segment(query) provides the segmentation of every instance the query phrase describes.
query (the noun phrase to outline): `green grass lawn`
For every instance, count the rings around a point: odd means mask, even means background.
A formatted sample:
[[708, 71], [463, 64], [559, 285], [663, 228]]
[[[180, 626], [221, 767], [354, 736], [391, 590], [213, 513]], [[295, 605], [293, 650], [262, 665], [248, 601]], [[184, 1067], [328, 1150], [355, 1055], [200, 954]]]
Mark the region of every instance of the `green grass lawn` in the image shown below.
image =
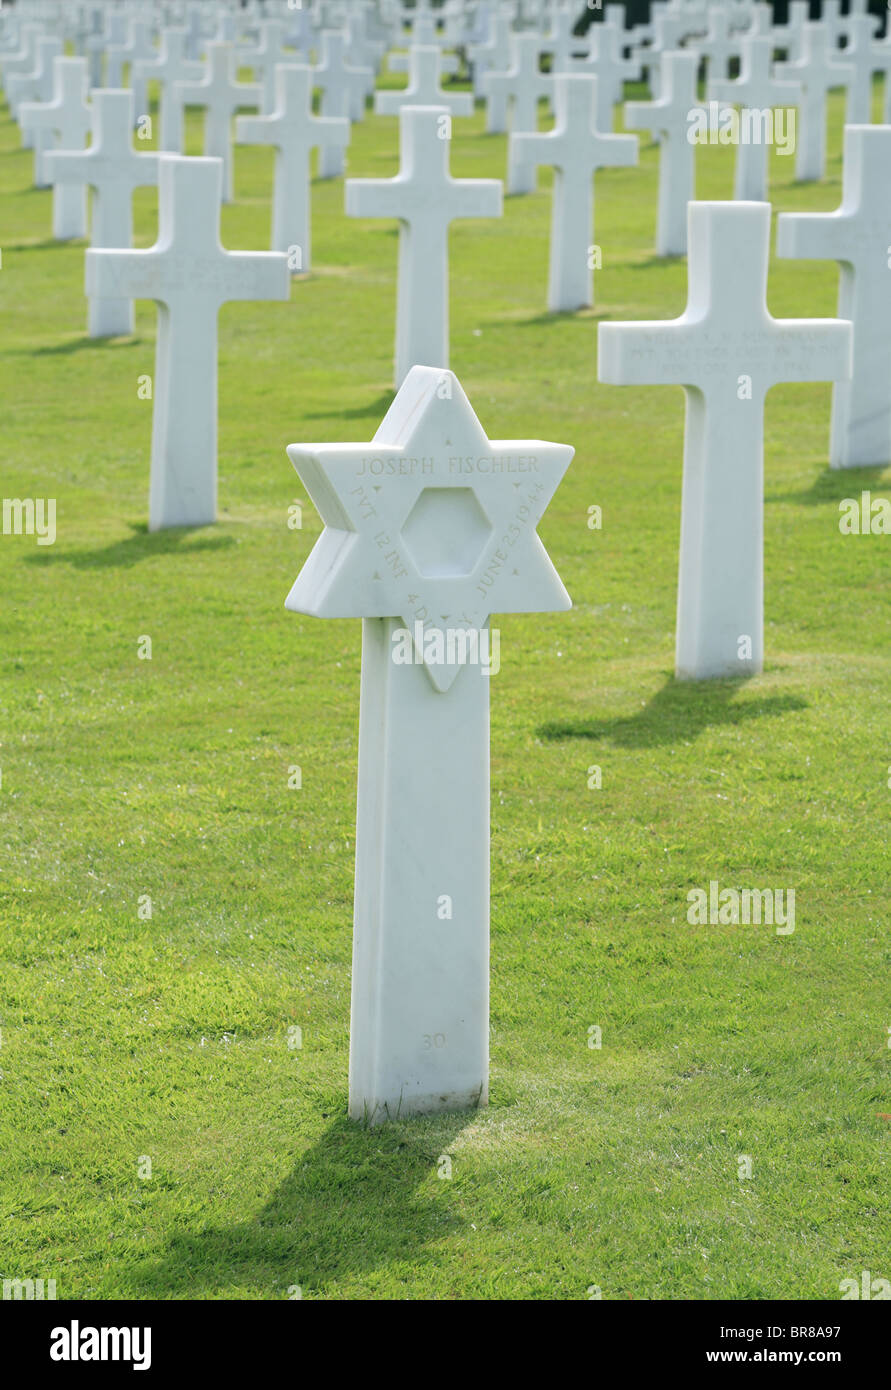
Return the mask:
[[[533, 196], [507, 199], [503, 220], [455, 224], [451, 241], [452, 364], [489, 436], [571, 442], [577, 454], [540, 530], [575, 605], [570, 613], [500, 617], [503, 668], [492, 686], [492, 1085], [488, 1110], [360, 1129], [345, 1118], [361, 623], [295, 617], [282, 604], [321, 527], [284, 452], [290, 441], [370, 440], [392, 397], [396, 226], [344, 217], [342, 181], [314, 184], [313, 274], [294, 281], [290, 303], [228, 305], [220, 316], [220, 524], [200, 531], [146, 533], [151, 405], [137, 397], [137, 377], [153, 372], [156, 308], [139, 303], [134, 338], [98, 344], [85, 338], [84, 244], [51, 242], [51, 193], [31, 190], [32, 160], [0, 108], [2, 496], [56, 497], [58, 541], [0, 536], [0, 1204], [0, 1276], [56, 1278], [59, 1298], [304, 1298], [586, 1299], [594, 1285], [609, 1299], [836, 1298], [842, 1278], [891, 1274], [889, 1247], [889, 853], [890, 538], [840, 536], [838, 501], [891, 486], [891, 472], [828, 472], [829, 385], [777, 386], [766, 413], [766, 673], [753, 681], [676, 685], [672, 675], [683, 425], [681, 389], [601, 387], [596, 378], [597, 320], [677, 316], [686, 302], [686, 263], [654, 257], [658, 150], [643, 141], [640, 167], [598, 175], [595, 237], [603, 252], [594, 311], [563, 317], [545, 313], [550, 175]], [[710, 882], [796, 889], [796, 928], [688, 926], [687, 893]], [[222, 212], [223, 242], [232, 249], [269, 246], [272, 153], [238, 148], [235, 204]], [[768, 304], [776, 316], [834, 315], [838, 270], [829, 263], [774, 262]], [[841, 198], [841, 98], [834, 97], [827, 181], [796, 187], [792, 159], [772, 159], [775, 208], [832, 210]], [[452, 173], [503, 177], [507, 141], [485, 134], [481, 108], [453, 126]], [[397, 120], [372, 116], [353, 130], [349, 174], [388, 177], [397, 167]], [[699, 151], [698, 196], [731, 197], [734, 150]], [[136, 244], [155, 240], [155, 194], [136, 194]], [[303, 530], [287, 527], [293, 501], [304, 501]], [[603, 507], [602, 531], [587, 528], [590, 505]], [[290, 765], [302, 766], [302, 791], [287, 788]], [[193, 112], [188, 152], [201, 151]]]

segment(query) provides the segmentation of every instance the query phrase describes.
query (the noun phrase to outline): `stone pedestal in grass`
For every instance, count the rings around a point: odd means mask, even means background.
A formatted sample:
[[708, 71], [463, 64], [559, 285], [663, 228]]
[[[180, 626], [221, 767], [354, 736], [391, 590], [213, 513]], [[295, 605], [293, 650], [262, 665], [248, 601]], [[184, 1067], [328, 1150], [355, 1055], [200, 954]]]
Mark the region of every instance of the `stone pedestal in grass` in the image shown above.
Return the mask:
[[308, 271], [311, 265], [310, 158], [312, 148], [346, 147], [350, 137], [350, 121], [346, 118], [316, 117], [312, 111], [312, 71], [309, 67], [288, 64], [276, 67], [277, 101], [272, 115], [258, 117], [242, 116], [236, 120], [236, 140], [241, 143], [273, 145], [276, 150], [272, 226], [272, 250], [287, 253], [295, 246], [300, 250], [298, 270]]
[[891, 242], [891, 127], [866, 125], [844, 127], [843, 202], [835, 212], [783, 214], [778, 218], [777, 247], [778, 255], [806, 259], [833, 259], [840, 263], [839, 317], [853, 322], [853, 368], [850, 380], [838, 380], [834, 386], [829, 461], [833, 468], [884, 466], [891, 463], [891, 270], [888, 266]]
[[[81, 150], [91, 121], [90, 109], [87, 103], [88, 85], [87, 59], [58, 57], [54, 61], [54, 85], [52, 99], [46, 103], [23, 103], [19, 109], [19, 118], [24, 130], [49, 132], [57, 150]], [[51, 150], [43, 156], [44, 174], [53, 184], [53, 237], [59, 241], [86, 236], [87, 224], [86, 189], [53, 180]]]
[[[287, 599], [287, 608], [319, 617], [363, 617], [349, 1092], [349, 1115], [366, 1123], [487, 1104], [488, 1087], [489, 867], [489, 700], [490, 614], [565, 609], [571, 604], [535, 530], [573, 454], [570, 447], [536, 441], [489, 441], [456, 379], [447, 371], [414, 367], [370, 444], [293, 445], [287, 451], [326, 526]], [[473, 662], [474, 647], [485, 659]]]
[[152, 299], [159, 305], [155, 368], [149, 529], [210, 524], [216, 519], [217, 445], [217, 319], [221, 305], [231, 300], [288, 299], [291, 284], [286, 256], [271, 252], [228, 252], [219, 243], [219, 225], [223, 172], [220, 160], [159, 156], [159, 240], [146, 250], [88, 250], [86, 281], [88, 294], [123, 299]]
[[625, 122], [631, 129], [648, 129], [660, 143], [659, 191], [656, 248], [660, 256], [686, 255], [687, 204], [695, 198], [695, 146], [688, 138], [690, 111], [697, 105], [697, 81], [698, 57], [695, 53], [667, 52], [661, 56], [659, 98], [652, 102], [630, 102], [625, 105]]
[[548, 291], [548, 308], [552, 311], [573, 311], [590, 305], [594, 299], [591, 249], [594, 239], [594, 175], [599, 168], [635, 165], [639, 143], [634, 135], [603, 134], [595, 124], [597, 78], [575, 74], [556, 77], [554, 129], [545, 133], [511, 135], [511, 142], [517, 142], [519, 160], [554, 167]]
[[834, 381], [850, 374], [851, 324], [832, 320], [776, 320], [767, 313], [766, 302], [770, 225], [770, 204], [695, 202], [689, 206], [689, 280], [687, 309], [680, 318], [664, 322], [600, 324], [598, 373], [602, 382], [618, 384], [681, 384], [687, 389], [676, 651], [676, 676], [691, 679], [753, 675], [763, 668], [763, 408], [766, 391], [777, 382]]
[[[91, 113], [91, 145], [87, 150], [51, 152], [47, 157], [49, 172], [55, 186], [78, 190], [82, 196], [88, 186], [93, 189], [91, 247], [129, 249], [132, 238], [132, 194], [135, 187], [154, 186], [158, 181], [158, 155], [151, 151], [136, 153], [131, 144], [134, 106], [132, 91], [94, 90]], [[133, 304], [130, 298], [102, 298], [90, 295], [88, 301], [88, 334], [92, 337], [124, 336], [133, 332]]]
[[400, 220], [395, 377], [399, 386], [413, 365], [449, 366], [448, 309], [448, 229], [453, 219], [499, 217], [502, 211], [502, 186], [499, 180], [454, 179], [449, 172], [449, 111], [440, 107], [403, 107], [400, 113], [400, 172], [395, 178], [383, 180], [359, 179], [346, 181], [346, 213], [355, 217], [395, 218]]

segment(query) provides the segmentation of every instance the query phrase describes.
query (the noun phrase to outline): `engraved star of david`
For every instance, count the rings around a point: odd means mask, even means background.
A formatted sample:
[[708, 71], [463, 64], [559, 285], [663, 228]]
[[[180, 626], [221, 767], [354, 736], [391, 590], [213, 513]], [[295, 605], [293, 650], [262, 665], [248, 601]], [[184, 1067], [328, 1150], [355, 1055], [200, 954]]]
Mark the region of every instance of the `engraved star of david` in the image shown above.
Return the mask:
[[[287, 609], [322, 617], [373, 617], [399, 619], [414, 636], [419, 630], [482, 629], [492, 613], [563, 610], [572, 606], [570, 599], [535, 530], [572, 457], [572, 447], [543, 441], [489, 441], [456, 377], [445, 369], [416, 366], [409, 372], [371, 444], [314, 444], [289, 446], [288, 454], [325, 526], [287, 598]], [[419, 652], [436, 690], [447, 691], [461, 666], [429, 661]]]

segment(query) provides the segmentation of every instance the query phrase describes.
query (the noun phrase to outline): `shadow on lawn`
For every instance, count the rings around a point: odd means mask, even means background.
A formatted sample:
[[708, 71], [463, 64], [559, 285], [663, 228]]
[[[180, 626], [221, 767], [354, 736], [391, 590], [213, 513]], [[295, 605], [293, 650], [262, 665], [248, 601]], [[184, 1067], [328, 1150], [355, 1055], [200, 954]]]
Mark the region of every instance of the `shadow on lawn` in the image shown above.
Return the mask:
[[63, 355], [68, 355], [87, 349], [102, 351], [119, 350], [144, 345], [143, 340], [134, 335], [111, 338], [96, 338], [84, 335], [79, 337], [34, 348], [31, 355], [37, 357]]
[[593, 740], [610, 739], [621, 747], [646, 748], [690, 741], [711, 727], [741, 725], [755, 719], [807, 708], [807, 700], [791, 695], [767, 695], [739, 702], [732, 702], [733, 695], [749, 686], [748, 680], [680, 681], [670, 678], [643, 709], [631, 716], [606, 720], [593, 719], [571, 722], [554, 722], [543, 725], [537, 731], [540, 736], [552, 740], [583, 738]]
[[374, 418], [380, 420], [386, 414], [393, 402], [395, 395], [395, 388], [383, 392], [375, 401], [351, 409], [333, 408], [328, 411], [304, 412], [304, 418], [312, 420], [319, 419], [353, 419]]
[[364, 1130], [344, 1116], [332, 1122], [315, 1144], [310, 1147], [256, 1215], [230, 1226], [207, 1226], [203, 1230], [177, 1233], [169, 1242], [157, 1263], [140, 1266], [138, 1276], [145, 1297], [199, 1298], [219, 1287], [234, 1285], [260, 1287], [274, 1297], [288, 1298], [288, 1290], [296, 1284], [309, 1294], [323, 1283], [373, 1271], [396, 1261], [416, 1265], [427, 1257], [424, 1249], [454, 1231], [455, 1216], [434, 1192], [417, 1190], [435, 1174], [438, 1161], [469, 1121], [466, 1112]]
[[131, 525], [131, 536], [94, 550], [62, 550], [55, 547], [36, 550], [24, 557], [26, 563], [37, 565], [64, 563], [78, 569], [125, 568], [162, 555], [180, 554], [189, 556], [229, 548], [235, 544], [235, 539], [228, 535], [207, 536], [194, 539], [197, 528], [178, 528], [149, 533], [146, 523]]
[[[807, 505], [826, 505], [832, 503], [838, 504], [845, 498], [858, 497], [862, 491], [874, 491], [886, 492], [891, 485], [891, 480], [882, 477], [883, 466], [852, 469], [824, 469], [815, 479], [809, 488], [801, 492], [769, 493], [766, 497], [767, 504], [778, 502], [791, 502]], [[886, 467], [891, 466], [891, 459]]]

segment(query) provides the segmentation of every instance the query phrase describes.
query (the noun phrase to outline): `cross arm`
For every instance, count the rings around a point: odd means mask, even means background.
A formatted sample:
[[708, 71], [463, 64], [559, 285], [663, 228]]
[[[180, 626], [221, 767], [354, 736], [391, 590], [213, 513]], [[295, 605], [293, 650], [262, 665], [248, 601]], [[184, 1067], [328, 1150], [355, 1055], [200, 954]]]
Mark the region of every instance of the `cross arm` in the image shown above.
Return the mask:
[[407, 191], [398, 178], [391, 179], [348, 179], [345, 183], [345, 210], [347, 215], [357, 217], [398, 219], [404, 217], [407, 205]]
[[464, 219], [501, 217], [503, 212], [503, 183], [496, 179], [450, 179], [448, 183], [448, 202], [450, 219]]
[[693, 327], [682, 318], [668, 321], [644, 321], [633, 323], [600, 323], [598, 331], [598, 378], [606, 384], [695, 385], [695, 372], [686, 360], [685, 347], [691, 339]]
[[282, 148], [286, 139], [281, 119], [273, 115], [258, 115], [256, 116], [237, 116], [235, 126], [235, 142], [241, 144], [250, 144], [267, 145]]
[[90, 248], [85, 253], [85, 293], [90, 297], [148, 299], [161, 303], [167, 303], [163, 282], [163, 266], [166, 254], [153, 248], [135, 250]]
[[771, 327], [773, 340], [772, 364], [776, 382], [844, 381], [850, 379], [852, 371], [853, 325], [845, 320], [807, 319], [773, 320]]
[[632, 129], [649, 131], [654, 135], [667, 130], [668, 120], [668, 104], [664, 102], [635, 101], [624, 103], [624, 124]]
[[779, 257], [797, 259], [822, 259], [844, 261], [848, 259], [847, 253], [850, 249], [853, 218], [840, 210], [828, 213], [782, 213], [777, 220], [777, 253]]
[[291, 282], [287, 255], [277, 252], [227, 252], [223, 253], [228, 274], [223, 281], [220, 298], [221, 302], [241, 300], [277, 300], [284, 301], [289, 299]]

